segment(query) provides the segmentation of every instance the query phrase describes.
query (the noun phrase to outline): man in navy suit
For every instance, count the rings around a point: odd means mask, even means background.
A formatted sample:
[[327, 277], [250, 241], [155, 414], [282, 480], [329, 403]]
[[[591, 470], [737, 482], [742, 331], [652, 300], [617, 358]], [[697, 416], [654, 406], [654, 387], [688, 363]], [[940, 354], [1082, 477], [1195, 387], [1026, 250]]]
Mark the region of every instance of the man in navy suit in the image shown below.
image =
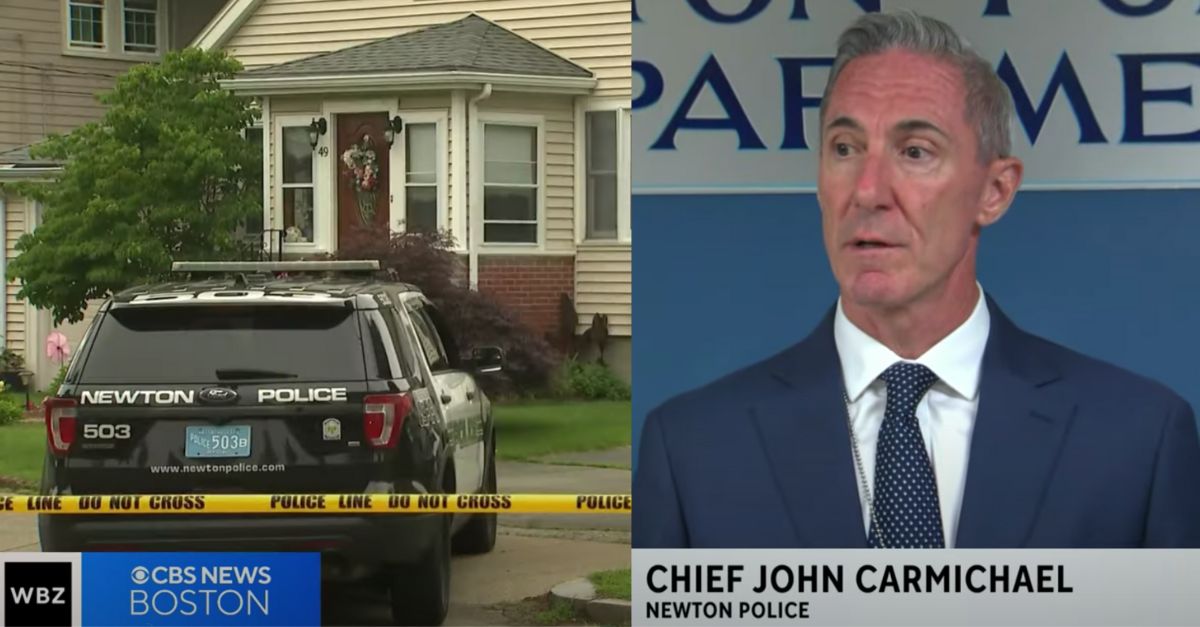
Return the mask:
[[947, 24], [911, 13], [864, 15], [842, 34], [822, 105], [818, 190], [826, 250], [841, 293], [835, 305], [809, 338], [777, 355], [668, 402], [651, 413], [644, 424], [634, 485], [633, 540], [634, 548], [715, 547], [1200, 547], [1200, 444], [1191, 407], [1162, 385], [1023, 332], [1011, 322], [977, 283], [975, 261], [980, 232], [1005, 214], [1020, 184], [1024, 166], [1009, 150], [1010, 98], [990, 65], [967, 46]]

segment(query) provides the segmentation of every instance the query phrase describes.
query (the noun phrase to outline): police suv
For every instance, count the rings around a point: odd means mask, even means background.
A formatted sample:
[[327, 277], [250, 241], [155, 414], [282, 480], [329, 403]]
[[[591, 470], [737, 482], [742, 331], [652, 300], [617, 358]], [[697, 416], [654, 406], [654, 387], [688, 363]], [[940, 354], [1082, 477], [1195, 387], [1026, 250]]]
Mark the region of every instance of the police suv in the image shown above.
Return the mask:
[[[45, 401], [48, 448], [42, 483], [42, 494], [496, 494], [495, 426], [489, 401], [477, 383], [477, 374], [500, 371], [504, 357], [499, 348], [481, 347], [464, 354], [431, 301], [411, 285], [376, 279], [377, 261], [358, 262], [179, 262], [173, 268], [187, 280], [127, 289], [104, 304], [86, 332], [56, 396]], [[390, 591], [394, 619], [399, 623], [440, 624], [448, 609], [451, 552], [490, 552], [496, 535], [496, 514], [255, 514], [251, 515], [43, 515], [38, 520], [43, 551], [129, 550], [320, 551], [326, 579], [367, 579], [385, 584]]]

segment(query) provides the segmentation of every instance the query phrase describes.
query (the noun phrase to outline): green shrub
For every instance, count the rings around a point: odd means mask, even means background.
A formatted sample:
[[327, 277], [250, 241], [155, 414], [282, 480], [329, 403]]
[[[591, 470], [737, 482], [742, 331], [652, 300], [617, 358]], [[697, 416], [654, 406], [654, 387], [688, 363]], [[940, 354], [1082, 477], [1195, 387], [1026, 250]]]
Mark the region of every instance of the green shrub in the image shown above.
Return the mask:
[[24, 415], [24, 410], [21, 404], [9, 398], [0, 398], [0, 426], [10, 425], [19, 421]]
[[555, 387], [558, 396], [592, 400], [629, 400], [631, 396], [630, 387], [603, 364], [592, 362], [583, 362], [576, 360], [568, 360], [563, 367]]
[[528, 394], [549, 384], [560, 360], [547, 341], [519, 318], [516, 312], [486, 293], [469, 289], [463, 282], [465, 269], [456, 253], [453, 237], [448, 233], [402, 233], [380, 236], [377, 229], [353, 229], [343, 234], [338, 253], [340, 259], [376, 259], [389, 277], [415, 285], [437, 306], [458, 345], [458, 352], [466, 353], [472, 347], [497, 346], [505, 352], [504, 369], [498, 374], [481, 376], [478, 381], [488, 396], [494, 399]]
[[60, 368], [54, 380], [45, 388], [40, 393], [40, 397], [43, 398], [56, 396], [58, 390], [65, 378], [67, 370], [67, 366], [63, 364]]

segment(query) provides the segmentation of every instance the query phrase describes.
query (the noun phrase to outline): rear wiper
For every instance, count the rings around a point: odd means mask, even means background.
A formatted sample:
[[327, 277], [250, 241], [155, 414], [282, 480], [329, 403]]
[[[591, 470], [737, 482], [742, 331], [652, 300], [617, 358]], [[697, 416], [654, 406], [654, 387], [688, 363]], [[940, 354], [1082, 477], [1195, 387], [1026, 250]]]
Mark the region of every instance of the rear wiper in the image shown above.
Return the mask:
[[270, 370], [256, 369], [216, 369], [216, 375], [220, 380], [239, 379], [282, 378], [296, 378], [298, 375], [291, 373]]

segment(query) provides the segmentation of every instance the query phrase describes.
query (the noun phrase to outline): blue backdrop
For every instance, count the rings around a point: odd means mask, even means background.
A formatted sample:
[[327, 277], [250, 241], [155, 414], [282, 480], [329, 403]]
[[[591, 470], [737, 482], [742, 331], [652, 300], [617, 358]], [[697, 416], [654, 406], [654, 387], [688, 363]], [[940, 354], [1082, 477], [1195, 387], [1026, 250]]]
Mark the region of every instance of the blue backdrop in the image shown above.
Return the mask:
[[[1200, 344], [1200, 330], [1194, 321], [1200, 305], [1200, 190], [1021, 192], [1005, 217], [983, 233], [978, 268], [981, 285], [1017, 324], [1031, 332], [1163, 382], [1200, 409], [1200, 374], [1192, 357]], [[635, 459], [645, 414], [668, 398], [772, 354], [805, 337], [835, 301], [837, 290], [825, 256], [815, 195], [772, 195], [634, 196], [632, 218], [638, 244], [634, 253], [633, 431]]]

